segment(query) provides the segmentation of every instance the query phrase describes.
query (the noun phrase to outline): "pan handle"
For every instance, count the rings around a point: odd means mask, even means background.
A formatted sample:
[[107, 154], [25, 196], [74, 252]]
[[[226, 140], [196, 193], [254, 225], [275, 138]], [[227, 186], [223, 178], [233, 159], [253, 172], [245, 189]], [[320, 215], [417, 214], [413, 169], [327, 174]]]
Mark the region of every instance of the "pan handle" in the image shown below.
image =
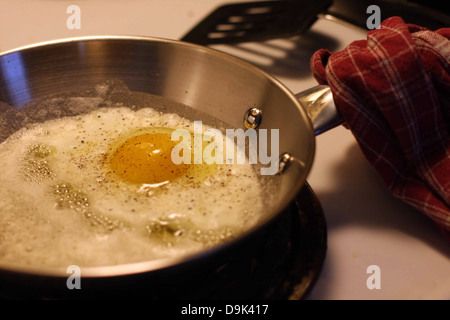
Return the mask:
[[318, 135], [335, 127], [340, 125], [344, 122], [335, 105], [330, 87], [326, 85], [319, 85], [301, 92], [295, 95], [305, 109], [312, 122], [315, 135]]

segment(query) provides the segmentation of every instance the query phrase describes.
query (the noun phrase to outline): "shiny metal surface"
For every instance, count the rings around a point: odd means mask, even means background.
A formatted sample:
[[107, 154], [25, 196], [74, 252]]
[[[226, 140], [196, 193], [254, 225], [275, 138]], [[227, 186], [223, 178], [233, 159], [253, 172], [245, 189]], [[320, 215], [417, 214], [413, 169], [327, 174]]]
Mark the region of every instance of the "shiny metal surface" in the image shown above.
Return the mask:
[[[234, 57], [204, 47], [176, 41], [143, 37], [89, 37], [50, 42], [18, 49], [0, 55], [0, 101], [14, 108], [21, 108], [28, 102], [53, 94], [81, 90], [107, 80], [118, 79], [124, 82], [130, 90], [146, 92], [171, 99], [207, 113], [229, 124], [231, 128], [243, 128], [242, 115], [255, 106], [264, 113], [264, 120], [258, 129], [279, 129], [279, 151], [289, 153], [296, 161], [291, 162], [284, 174], [273, 176], [279, 186], [272, 202], [267, 207], [260, 224], [248, 232], [254, 232], [274, 219], [292, 200], [303, 185], [312, 164], [315, 147], [315, 140], [310, 120], [296, 97], [279, 82], [259, 69]], [[130, 265], [84, 268], [84, 275], [88, 277], [103, 277], [141, 273], [173, 266], [194, 258], [201, 258], [219, 247], [196, 256], [146, 262]], [[66, 276], [65, 270], [45, 270], [28, 267], [13, 268], [0, 262], [0, 268], [38, 275]]]
[[253, 129], [257, 128], [260, 124], [262, 120], [262, 112], [260, 109], [256, 108], [250, 108], [246, 113], [244, 117], [244, 126], [248, 129]]
[[284, 152], [280, 157], [279, 163], [279, 167], [278, 174], [281, 174], [285, 172], [288, 168], [291, 162], [292, 161], [294, 160], [292, 156], [288, 153]]
[[324, 85], [318, 85], [295, 95], [307, 110], [308, 115], [312, 121], [315, 134], [317, 135], [342, 124], [343, 120], [338, 111], [334, 103], [332, 93], [329, 87]]

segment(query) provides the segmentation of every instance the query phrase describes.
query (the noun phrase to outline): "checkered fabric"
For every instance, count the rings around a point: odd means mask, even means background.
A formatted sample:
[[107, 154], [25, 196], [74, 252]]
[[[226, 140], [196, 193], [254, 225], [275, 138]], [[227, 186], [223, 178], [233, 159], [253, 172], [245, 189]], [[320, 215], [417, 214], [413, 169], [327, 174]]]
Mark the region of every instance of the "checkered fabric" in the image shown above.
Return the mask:
[[333, 53], [324, 49], [315, 52], [311, 59], [311, 67], [314, 76], [320, 84], [328, 84], [333, 92], [335, 103], [345, 121], [345, 126], [352, 131], [362, 151], [394, 195], [416, 208], [432, 219], [450, 242], [450, 27], [433, 31], [414, 25], [407, 24], [399, 17], [392, 17], [382, 22], [380, 28], [368, 32], [366, 40], [355, 41], [339, 52]]

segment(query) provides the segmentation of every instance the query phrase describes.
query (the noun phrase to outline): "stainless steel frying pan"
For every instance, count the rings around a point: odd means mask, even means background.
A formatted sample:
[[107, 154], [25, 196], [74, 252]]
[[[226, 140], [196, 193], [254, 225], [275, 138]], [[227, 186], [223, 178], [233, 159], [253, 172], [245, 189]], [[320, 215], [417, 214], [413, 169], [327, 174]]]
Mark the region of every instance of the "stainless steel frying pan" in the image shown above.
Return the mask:
[[[191, 256], [125, 265], [84, 268], [82, 277], [93, 282], [93, 286], [120, 288], [129, 284], [128, 279], [154, 279], [166, 273], [179, 275], [195, 261], [204, 261], [229, 247], [237, 244], [274, 221], [295, 196], [304, 184], [313, 162], [315, 147], [315, 135], [330, 127], [340, 123], [334, 108], [329, 88], [320, 86], [295, 95], [274, 78], [252, 65], [229, 55], [204, 47], [183, 42], [143, 37], [89, 37], [49, 42], [17, 49], [0, 55], [0, 100], [15, 109], [32, 101], [57, 93], [84, 89], [111, 79], [121, 79], [129, 89], [166, 97], [211, 115], [236, 128], [246, 128], [247, 111], [254, 107], [262, 112], [258, 129], [279, 129], [280, 173], [271, 179], [279, 185], [270, 203], [261, 214], [262, 218], [259, 224], [231, 242]], [[0, 281], [12, 285], [41, 285], [56, 290], [60, 287], [67, 291], [65, 284], [67, 277], [66, 269], [45, 269], [26, 266], [18, 266], [0, 260]], [[4, 108], [0, 110], [0, 122], [8, 126]], [[250, 204], [256, 199], [248, 199]]]

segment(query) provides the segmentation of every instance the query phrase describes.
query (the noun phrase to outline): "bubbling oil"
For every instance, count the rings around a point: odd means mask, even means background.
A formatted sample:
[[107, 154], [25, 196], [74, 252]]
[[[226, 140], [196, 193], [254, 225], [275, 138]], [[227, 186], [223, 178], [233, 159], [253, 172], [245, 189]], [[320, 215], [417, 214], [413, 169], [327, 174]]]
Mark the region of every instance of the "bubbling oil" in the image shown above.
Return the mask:
[[[44, 121], [36, 121], [37, 117], [26, 117], [26, 107], [19, 118], [23, 120], [22, 128], [13, 132], [0, 144], [0, 166], [6, 169], [0, 177], [0, 250], [0, 262], [46, 267], [89, 266], [117, 265], [191, 254], [228, 241], [256, 224], [264, 207], [263, 187], [255, 168], [249, 164], [225, 164], [214, 167], [204, 164], [186, 168], [171, 177], [157, 183], [147, 183], [139, 178], [139, 172], [134, 172], [131, 179], [125, 179], [128, 164], [117, 163], [121, 175], [115, 172], [108, 161], [111, 145], [122, 139], [134, 142], [133, 135], [126, 137], [138, 129], [160, 128], [193, 130], [193, 120], [203, 120], [205, 130], [212, 127], [224, 131], [225, 125], [171, 101], [159, 97], [140, 95], [137, 101], [134, 93], [105, 84], [90, 90], [88, 95], [50, 98], [28, 107], [33, 116], [44, 105], [48, 116]], [[137, 155], [144, 163], [145, 156], [138, 151]], [[165, 159], [161, 158], [156, 162], [158, 167]], [[126, 106], [128, 100], [135, 102]], [[247, 199], [253, 199], [250, 206]], [[236, 149], [236, 153], [245, 151]]]

